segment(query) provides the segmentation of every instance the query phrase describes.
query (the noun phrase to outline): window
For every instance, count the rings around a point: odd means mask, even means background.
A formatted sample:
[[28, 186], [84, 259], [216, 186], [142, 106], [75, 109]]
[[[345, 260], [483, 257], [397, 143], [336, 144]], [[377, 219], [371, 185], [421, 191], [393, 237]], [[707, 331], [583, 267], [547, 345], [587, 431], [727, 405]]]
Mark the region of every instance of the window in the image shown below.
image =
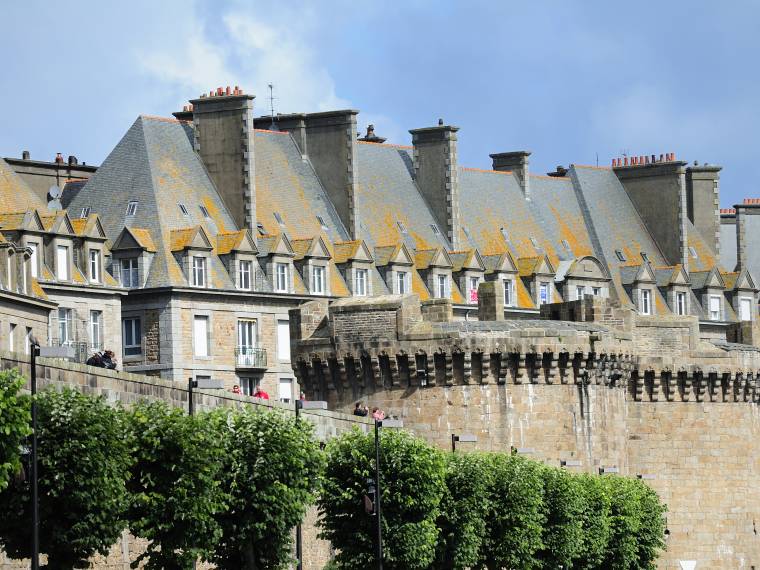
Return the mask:
[[56, 269], [56, 278], [62, 281], [69, 281], [69, 250], [68, 246], [62, 246], [57, 246]]
[[91, 210], [92, 209], [88, 206], [82, 208], [80, 214], [80, 218], [87, 218], [89, 215]]
[[503, 227], [499, 229], [503, 237], [507, 243], [511, 243], [509, 234], [505, 228]]
[[321, 266], [316, 266], [312, 268], [312, 293], [321, 295], [325, 293], [325, 268]]
[[195, 315], [193, 321], [193, 338], [194, 356], [199, 357], [209, 357], [209, 317]]
[[289, 288], [288, 269], [288, 264], [284, 263], [276, 263], [275, 287], [275, 291], [280, 292], [288, 292]]
[[126, 258], [121, 260], [121, 268], [120, 273], [121, 283], [123, 287], [138, 287], [138, 258]]
[[541, 282], [539, 285], [539, 305], [547, 304], [550, 302], [550, 298], [549, 283]]
[[676, 313], [682, 316], [687, 314], [686, 303], [687, 298], [686, 297], [686, 293], [682, 292], [676, 292]]
[[9, 339], [8, 348], [9, 352], [14, 352], [15, 348], [15, 336], [16, 324], [12, 323], [10, 323], [9, 328]]
[[720, 296], [716, 295], [711, 295], [709, 298], [709, 314], [710, 320], [717, 321], [721, 319], [721, 307]]
[[504, 290], [504, 306], [512, 306], [514, 302], [513, 299], [513, 284], [510, 279], [503, 280]]
[[290, 361], [290, 345], [289, 320], [277, 320], [277, 353], [279, 361]]
[[328, 227], [324, 220], [321, 216], [317, 215], [316, 218], [318, 222], [323, 230], [327, 230], [329, 228]]
[[256, 345], [256, 320], [238, 320], [238, 347], [241, 351], [253, 349]]
[[94, 350], [102, 350], [102, 311], [94, 310], [90, 310], [90, 348]]
[[124, 356], [140, 355], [142, 351], [141, 348], [141, 319], [138, 317], [131, 317], [122, 319], [123, 348]]
[[192, 261], [192, 285], [198, 287], [206, 287], [206, 257], [193, 256]]
[[273, 215], [275, 219], [279, 225], [284, 225], [284, 222], [279, 212], [273, 212]]
[[279, 387], [278, 394], [279, 400], [286, 403], [290, 403], [293, 397], [293, 382], [292, 378], [279, 378]]
[[540, 247], [536, 239], [532, 236], [529, 237], [530, 241], [534, 247], [534, 248], [539, 249], [540, 249]]
[[576, 286], [576, 299], [580, 300], [584, 297], [585, 291], [585, 287], [583, 286]]
[[448, 276], [444, 274], [438, 274], [437, 277], [437, 289], [436, 296], [440, 298], [448, 298]]
[[101, 278], [100, 263], [100, 251], [93, 249], [89, 249], [89, 261], [90, 277], [91, 281], [96, 282], [100, 282]]
[[602, 296], [601, 295], [601, 288], [599, 287], [593, 287], [592, 290], [593, 296], [598, 297]]
[[404, 234], [408, 233], [407, 232], [407, 230], [403, 222], [401, 221], [397, 221], [397, 225], [400, 231]]
[[33, 333], [32, 328], [26, 326], [26, 333], [24, 339], [24, 351], [26, 355], [30, 354], [31, 350], [32, 339]]
[[739, 306], [740, 320], [745, 321], [752, 321], [752, 311], [753, 299], [745, 297], [741, 297]]
[[470, 280], [469, 289], [469, 298], [470, 302], [476, 303], [478, 300], [478, 287], [480, 279], [477, 277], [470, 277], [469, 282]]
[[397, 294], [402, 295], [409, 293], [409, 282], [408, 284], [409, 273], [407, 272], [401, 271], [396, 274], [397, 290]]
[[261, 222], [257, 222], [257, 229], [259, 234], [262, 235], [266, 235], [266, 231], [262, 223]]
[[32, 242], [27, 244], [27, 245], [31, 251], [30, 261], [31, 265], [31, 273], [32, 277], [37, 278], [39, 273], [38, 247], [37, 243]]
[[620, 262], [624, 262], [626, 261], [626, 257], [624, 255], [621, 250], [615, 250], [615, 254], [617, 258]]
[[251, 396], [256, 391], [257, 383], [256, 378], [246, 377], [240, 377], [240, 384], [241, 392], [245, 395]]
[[440, 232], [437, 226], [433, 224], [430, 224], [430, 226], [432, 230], [435, 235], [440, 235]]
[[209, 219], [210, 217], [209, 213], [206, 207], [202, 205], [199, 206], [199, 207], [202, 214], [204, 218]]
[[690, 253], [693, 258], [698, 258], [698, 254], [695, 248], [691, 246], [688, 247]]
[[643, 289], [641, 292], [641, 313], [644, 315], [652, 315], [651, 298], [651, 291], [647, 289]]
[[355, 275], [355, 287], [354, 294], [357, 296], [366, 296], [368, 293], [367, 283], [368, 281], [368, 269], [357, 269]]
[[642, 251], [643, 252], [640, 252], [641, 257], [644, 262], [648, 262], [649, 261], [648, 256], [646, 252]]
[[248, 260], [241, 260], [239, 263], [239, 289], [251, 290], [251, 280], [252, 262]]
[[60, 346], [64, 346], [73, 342], [73, 325], [72, 310], [68, 308], [58, 308], [58, 340]]
[[189, 216], [189, 213], [185, 205], [181, 203], [178, 204], [182, 214], [186, 216]]
[[132, 216], [136, 215], [136, 214], [138, 203], [137, 201], [130, 201], [127, 206], [126, 213], [127, 216]]

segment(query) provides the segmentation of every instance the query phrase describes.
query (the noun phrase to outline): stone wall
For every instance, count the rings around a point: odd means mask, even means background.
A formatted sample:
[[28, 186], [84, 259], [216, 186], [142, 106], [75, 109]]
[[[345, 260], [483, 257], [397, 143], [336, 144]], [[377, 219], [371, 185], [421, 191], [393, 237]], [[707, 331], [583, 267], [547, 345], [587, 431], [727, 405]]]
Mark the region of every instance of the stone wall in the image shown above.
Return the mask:
[[[121, 402], [125, 407], [142, 400], [162, 400], [180, 408], [187, 409], [188, 399], [187, 384], [118, 371], [109, 370], [53, 359], [39, 358], [37, 374], [39, 389], [72, 387], [88, 394], [105, 397], [111, 403]], [[329, 410], [303, 410], [301, 416], [314, 424], [317, 438], [321, 441], [325, 441], [357, 426], [366, 431], [371, 427], [368, 419]], [[195, 390], [193, 399], [196, 410], [209, 410], [220, 406], [231, 407], [253, 406], [278, 409], [285, 413], [294, 413], [293, 407], [273, 400], [265, 401], [221, 391], [211, 390]], [[320, 570], [329, 558], [330, 544], [317, 539], [316, 510], [312, 509], [307, 515], [303, 528], [304, 546], [304, 570]], [[114, 546], [109, 556], [93, 559], [94, 569], [128, 569], [130, 562], [136, 558], [144, 547], [144, 543], [125, 532], [120, 543]], [[29, 357], [23, 354], [0, 351], [0, 370], [18, 368], [27, 379], [30, 371]], [[0, 550], [0, 570], [28, 568], [29, 562], [8, 560]]]

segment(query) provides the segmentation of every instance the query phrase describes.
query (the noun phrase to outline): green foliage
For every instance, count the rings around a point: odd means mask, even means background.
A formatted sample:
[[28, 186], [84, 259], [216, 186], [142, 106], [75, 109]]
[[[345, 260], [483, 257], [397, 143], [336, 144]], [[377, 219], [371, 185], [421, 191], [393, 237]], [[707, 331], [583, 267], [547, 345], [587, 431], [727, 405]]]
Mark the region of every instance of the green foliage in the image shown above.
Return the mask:
[[15, 369], [7, 371], [0, 372], [0, 492], [6, 488], [10, 479], [20, 473], [21, 469], [20, 456], [20, 449], [25, 439], [31, 432], [30, 423], [31, 419], [29, 398], [21, 395], [20, 390], [25, 380]]
[[612, 476], [603, 479], [611, 500], [611, 534], [603, 567], [615, 570], [647, 570], [656, 568], [656, 558], [660, 550], [665, 549], [664, 536], [665, 525], [663, 516], [666, 509], [660, 502], [655, 492], [639, 480]]
[[130, 415], [131, 431], [135, 442], [134, 449], [135, 462], [129, 484], [131, 496], [128, 514], [130, 528], [133, 534], [151, 541], [146, 550], [131, 566], [136, 567], [144, 560], [146, 569], [189, 570], [197, 558], [208, 558], [222, 532], [215, 516], [226, 507], [227, 496], [220, 480], [224, 449], [221, 435], [206, 413], [190, 417], [179, 409], [170, 407], [162, 402], [137, 404]]
[[544, 568], [548, 570], [574, 567], [574, 559], [577, 558], [583, 545], [583, 531], [581, 515], [584, 509], [584, 497], [583, 489], [576, 476], [558, 468], [544, 467], [542, 471], [544, 487], [544, 503], [546, 520], [542, 537], [544, 544], [543, 549], [537, 554]]
[[445, 476], [446, 485], [440, 508], [441, 512], [437, 522], [440, 532], [439, 540], [436, 549], [436, 560], [432, 567], [444, 570], [462, 570], [474, 566], [480, 558], [481, 548], [486, 531], [486, 517], [490, 509], [489, 490], [492, 484], [491, 479], [490, 463], [485, 455], [476, 453], [458, 454], [448, 454]]
[[590, 570], [602, 567], [610, 536], [610, 515], [611, 503], [605, 483], [600, 477], [581, 474], [574, 477], [579, 486], [582, 497], [581, 511], [579, 517], [583, 532], [583, 544], [573, 567], [582, 570]]
[[[384, 549], [384, 567], [388, 570], [411, 570], [428, 568], [434, 559], [439, 530], [435, 524], [444, 490], [445, 467], [443, 454], [422, 440], [402, 431], [384, 430], [381, 438], [382, 498]], [[375, 517], [365, 512], [363, 497], [367, 493], [368, 479], [374, 478], [374, 436], [354, 430], [330, 441], [323, 489], [318, 502], [323, 517], [320, 523], [322, 530], [320, 537], [330, 540], [338, 552], [335, 559], [338, 568], [356, 570], [375, 566]]]
[[[48, 555], [48, 569], [86, 567], [87, 559], [96, 553], [106, 554], [119, 537], [125, 525], [123, 515], [127, 503], [126, 482], [131, 461], [129, 441], [122, 410], [108, 406], [102, 398], [95, 398], [70, 390], [59, 392], [48, 390], [38, 396], [38, 425], [40, 541], [42, 552]], [[0, 543], [12, 558], [30, 557], [31, 500], [29, 480], [8, 487], [0, 496]]]
[[483, 561], [489, 569], [510, 568], [528, 570], [541, 567], [536, 555], [544, 546], [542, 535], [546, 518], [543, 495], [544, 489], [541, 464], [517, 455], [510, 455], [495, 453], [490, 456], [492, 474], [489, 494], [491, 506], [487, 522], [488, 528], [483, 547]]
[[222, 483], [230, 495], [229, 508], [216, 516], [222, 531], [222, 537], [211, 559], [221, 569], [287, 568], [292, 561], [292, 530], [302, 519], [308, 506], [313, 503], [323, 467], [323, 455], [313, 435], [313, 425], [307, 421], [297, 421], [276, 411], [259, 411], [246, 409], [232, 413], [222, 410], [214, 414], [214, 420], [219, 427], [216, 431], [224, 433], [224, 451]]

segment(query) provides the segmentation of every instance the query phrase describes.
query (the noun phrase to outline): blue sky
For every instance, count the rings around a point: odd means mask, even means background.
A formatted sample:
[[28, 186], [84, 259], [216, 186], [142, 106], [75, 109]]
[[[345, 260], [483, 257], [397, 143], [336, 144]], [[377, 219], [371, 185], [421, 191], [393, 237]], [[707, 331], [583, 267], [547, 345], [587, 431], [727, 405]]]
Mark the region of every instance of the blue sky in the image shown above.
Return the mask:
[[489, 153], [531, 149], [531, 171], [541, 173], [573, 162], [606, 165], [623, 150], [635, 155], [674, 152], [680, 159], [721, 164], [721, 202], [724, 208], [747, 196], [760, 196], [754, 177], [758, 152], [760, 84], [760, 2], [746, 0], [649, 2], [555, 1], [436, 1], [202, 2], [146, 1], [114, 2], [69, 0], [65, 3], [11, 0], [4, 2], [0, 51], [5, 55], [0, 90], [0, 156], [18, 156], [26, 148], [34, 158], [49, 160], [58, 152], [75, 155], [89, 163], [100, 163], [139, 114], [169, 115], [189, 99], [218, 86], [237, 84], [256, 95], [260, 113], [268, 111], [268, 82], [275, 84], [275, 111], [286, 112], [356, 107], [362, 131], [370, 121], [389, 142], [409, 143], [408, 129], [434, 125], [438, 119], [459, 126], [459, 164], [488, 169]]

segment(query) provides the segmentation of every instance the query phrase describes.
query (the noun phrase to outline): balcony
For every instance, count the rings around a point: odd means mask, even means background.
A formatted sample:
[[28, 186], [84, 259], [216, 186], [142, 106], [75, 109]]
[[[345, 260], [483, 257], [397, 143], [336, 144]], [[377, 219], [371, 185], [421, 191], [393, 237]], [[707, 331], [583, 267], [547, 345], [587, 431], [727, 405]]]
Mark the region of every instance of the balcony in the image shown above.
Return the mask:
[[236, 368], [243, 369], [267, 369], [267, 354], [266, 349], [254, 347], [238, 347], [235, 349], [236, 363]]
[[103, 350], [101, 345], [92, 344], [86, 341], [64, 340], [53, 338], [50, 342], [50, 346], [62, 347], [64, 346], [73, 348], [75, 353], [74, 361], [78, 363], [85, 363], [87, 359], [95, 353]]

